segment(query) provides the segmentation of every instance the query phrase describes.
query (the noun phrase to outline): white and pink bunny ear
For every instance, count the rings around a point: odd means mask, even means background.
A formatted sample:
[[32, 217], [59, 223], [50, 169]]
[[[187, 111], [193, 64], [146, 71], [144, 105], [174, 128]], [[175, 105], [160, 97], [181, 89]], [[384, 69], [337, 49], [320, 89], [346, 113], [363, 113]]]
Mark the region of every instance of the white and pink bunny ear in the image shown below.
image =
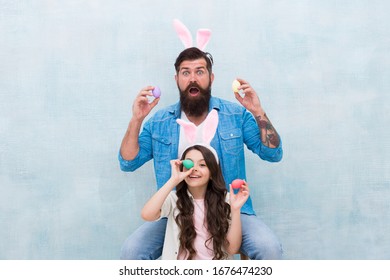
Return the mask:
[[[174, 19], [173, 23], [175, 30], [183, 44], [184, 44], [185, 48], [188, 48], [193, 47], [193, 39], [191, 34], [187, 27], [179, 20], [178, 19]], [[197, 46], [199, 49], [203, 51], [208, 43], [211, 37], [211, 30], [207, 29], [198, 29], [197, 34], [196, 40]]]
[[179, 125], [183, 127], [184, 133], [188, 143], [192, 145], [195, 144], [197, 135], [197, 129], [196, 125], [190, 122], [185, 121], [181, 119], [178, 119], [176, 120]]
[[218, 125], [219, 120], [218, 116], [218, 112], [214, 109], [210, 111], [210, 112], [205, 120], [202, 138], [204, 143], [210, 145], [211, 141], [213, 138], [216, 132]]
[[214, 108], [208, 115], [205, 120], [203, 126], [197, 126], [191, 122], [180, 119], [175, 120], [183, 129], [184, 134], [186, 143], [183, 147], [183, 150], [179, 150], [179, 156], [183, 153], [185, 149], [191, 146], [197, 145], [201, 145], [208, 148], [214, 155], [218, 163], [219, 161], [218, 154], [214, 148], [210, 144], [215, 135], [218, 125], [219, 118], [218, 117], [218, 113]]
[[199, 29], [197, 32], [197, 47], [201, 50], [203, 51], [205, 48], [210, 39], [211, 35], [211, 30], [207, 29]]
[[183, 44], [184, 44], [185, 48], [193, 47], [192, 36], [190, 32], [186, 26], [179, 20], [178, 19], [174, 19], [173, 23], [175, 30]]

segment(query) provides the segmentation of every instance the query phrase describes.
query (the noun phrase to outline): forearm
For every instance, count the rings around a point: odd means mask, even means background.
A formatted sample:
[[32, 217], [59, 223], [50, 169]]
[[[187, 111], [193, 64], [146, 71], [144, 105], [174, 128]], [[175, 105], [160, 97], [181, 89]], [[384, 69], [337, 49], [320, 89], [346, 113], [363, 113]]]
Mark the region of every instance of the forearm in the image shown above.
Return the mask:
[[146, 203], [143, 208], [141, 212], [141, 216], [144, 220], [149, 221], [154, 221], [160, 218], [161, 213], [161, 209], [165, 201], [169, 194], [174, 188], [177, 184], [177, 183], [174, 179], [170, 178], [163, 187], [160, 188]]
[[121, 144], [120, 151], [122, 157], [126, 160], [133, 160], [137, 155], [139, 151], [139, 144], [138, 139], [140, 131], [142, 125], [142, 121], [140, 120], [131, 119], [128, 126], [127, 130]]
[[276, 130], [273, 126], [271, 122], [268, 118], [266, 114], [263, 110], [261, 110], [255, 115], [255, 119], [259, 128], [260, 132], [260, 136], [262, 143], [266, 146], [270, 148], [275, 148], [279, 146], [280, 142], [280, 138]]
[[227, 252], [230, 254], [236, 254], [239, 250], [241, 246], [242, 238], [241, 220], [240, 217], [240, 209], [232, 211], [231, 216], [231, 224], [229, 230], [227, 234], [227, 239], [229, 243], [227, 247]]

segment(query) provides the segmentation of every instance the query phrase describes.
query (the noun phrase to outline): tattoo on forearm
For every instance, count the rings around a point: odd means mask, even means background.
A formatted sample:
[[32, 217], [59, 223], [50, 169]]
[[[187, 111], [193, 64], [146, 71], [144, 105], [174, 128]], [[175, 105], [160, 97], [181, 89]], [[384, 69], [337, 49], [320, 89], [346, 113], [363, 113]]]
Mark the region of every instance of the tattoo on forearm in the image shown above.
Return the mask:
[[263, 143], [265, 145], [272, 148], [279, 146], [280, 140], [279, 141], [279, 136], [268, 118], [265, 113], [263, 119], [260, 115], [255, 118], [259, 127], [261, 140]]

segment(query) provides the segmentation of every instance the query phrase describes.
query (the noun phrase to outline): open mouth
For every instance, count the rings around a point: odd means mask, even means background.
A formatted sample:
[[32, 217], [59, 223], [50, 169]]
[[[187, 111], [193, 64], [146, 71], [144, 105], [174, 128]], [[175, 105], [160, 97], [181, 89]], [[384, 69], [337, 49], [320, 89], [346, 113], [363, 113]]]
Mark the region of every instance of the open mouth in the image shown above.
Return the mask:
[[191, 175], [188, 177], [192, 179], [196, 179], [200, 178], [200, 176], [192, 175]]
[[195, 87], [191, 87], [189, 90], [190, 95], [194, 96], [198, 95], [200, 91], [199, 88]]

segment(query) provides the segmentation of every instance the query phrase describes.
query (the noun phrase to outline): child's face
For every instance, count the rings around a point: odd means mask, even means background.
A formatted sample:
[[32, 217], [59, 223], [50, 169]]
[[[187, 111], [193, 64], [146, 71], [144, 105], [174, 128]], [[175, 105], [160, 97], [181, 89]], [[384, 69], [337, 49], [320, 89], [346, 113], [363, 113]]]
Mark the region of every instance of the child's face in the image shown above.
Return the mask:
[[[191, 150], [186, 154], [185, 159], [191, 159], [194, 163], [194, 165], [193, 170], [191, 174], [185, 178], [185, 182], [187, 183], [188, 187], [202, 187], [207, 188], [208, 182], [210, 179], [210, 173], [209, 168], [208, 168], [201, 152], [197, 150]], [[186, 170], [185, 167], [184, 170]]]

